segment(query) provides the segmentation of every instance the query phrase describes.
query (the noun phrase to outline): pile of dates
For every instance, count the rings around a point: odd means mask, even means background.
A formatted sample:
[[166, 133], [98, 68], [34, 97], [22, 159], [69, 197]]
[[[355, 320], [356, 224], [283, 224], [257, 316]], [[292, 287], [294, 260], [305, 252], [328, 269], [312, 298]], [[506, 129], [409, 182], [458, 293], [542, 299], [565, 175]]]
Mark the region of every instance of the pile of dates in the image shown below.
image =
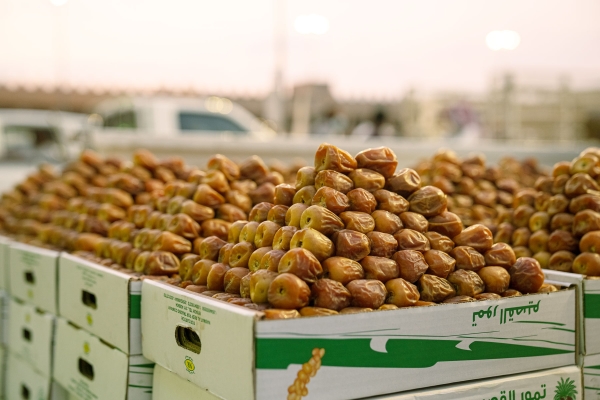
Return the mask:
[[560, 162], [554, 165], [551, 176], [541, 177], [535, 182], [534, 187], [519, 190], [514, 196], [514, 209], [499, 222], [494, 242], [510, 243], [518, 256], [533, 257], [545, 268], [600, 277], [600, 219], [600, 148], [588, 148], [570, 162]]
[[477, 223], [484, 224], [495, 233], [498, 220], [502, 220], [512, 208], [515, 193], [523, 188], [532, 187], [538, 178], [547, 175], [534, 159], [527, 159], [521, 162], [509, 157], [502, 158], [497, 165], [492, 166], [486, 165], [485, 156], [478, 154], [461, 159], [451, 150], [441, 149], [429, 160], [419, 163], [415, 169], [421, 177], [424, 183], [437, 187], [448, 195], [448, 210], [458, 214], [466, 227]]
[[539, 262], [534, 258], [517, 256], [507, 243], [494, 243], [492, 231], [483, 224], [474, 224], [466, 228], [458, 215], [448, 210], [448, 198], [444, 191], [434, 185], [424, 185], [418, 173], [410, 168], [397, 169], [398, 161], [392, 150], [385, 147], [364, 150], [354, 156], [330, 144], [322, 144], [316, 152], [314, 166], [299, 168], [295, 183], [276, 185], [272, 201], [262, 201], [251, 208], [247, 218], [230, 223], [227, 237], [216, 235], [201, 240], [194, 254], [182, 255], [178, 273], [180, 288], [248, 308], [264, 311], [267, 318], [292, 318], [302, 316], [341, 314], [493, 299], [531, 293], [557, 291], [556, 287], [546, 284]]

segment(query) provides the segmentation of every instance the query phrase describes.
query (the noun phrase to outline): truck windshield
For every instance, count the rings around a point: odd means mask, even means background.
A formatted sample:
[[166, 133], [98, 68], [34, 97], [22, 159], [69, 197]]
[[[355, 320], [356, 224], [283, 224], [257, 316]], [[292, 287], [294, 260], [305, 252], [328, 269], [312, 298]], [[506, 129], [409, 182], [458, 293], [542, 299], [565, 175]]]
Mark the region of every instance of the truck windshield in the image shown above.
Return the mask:
[[228, 118], [216, 115], [190, 112], [179, 112], [179, 127], [181, 131], [226, 131], [238, 133], [246, 132], [248, 131], [237, 124], [237, 123]]

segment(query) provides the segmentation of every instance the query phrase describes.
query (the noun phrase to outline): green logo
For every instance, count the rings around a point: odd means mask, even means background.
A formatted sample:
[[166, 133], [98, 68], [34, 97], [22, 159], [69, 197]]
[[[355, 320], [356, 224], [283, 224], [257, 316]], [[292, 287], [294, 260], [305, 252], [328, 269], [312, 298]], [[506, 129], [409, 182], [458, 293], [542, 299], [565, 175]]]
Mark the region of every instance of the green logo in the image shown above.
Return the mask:
[[84, 342], [84, 344], [83, 348], [84, 352], [86, 355], [89, 354], [91, 350], [90, 346], [88, 342]]
[[576, 400], [576, 396], [578, 393], [576, 389], [575, 381], [568, 378], [565, 381], [562, 377], [555, 388], [555, 393], [554, 400]]
[[186, 368], [186, 369], [190, 374], [194, 373], [195, 367], [193, 360], [190, 357], [186, 356], [185, 359], [184, 364]]
[[93, 323], [93, 318], [91, 314], [89, 312], [86, 316], [87, 323], [91, 326]]

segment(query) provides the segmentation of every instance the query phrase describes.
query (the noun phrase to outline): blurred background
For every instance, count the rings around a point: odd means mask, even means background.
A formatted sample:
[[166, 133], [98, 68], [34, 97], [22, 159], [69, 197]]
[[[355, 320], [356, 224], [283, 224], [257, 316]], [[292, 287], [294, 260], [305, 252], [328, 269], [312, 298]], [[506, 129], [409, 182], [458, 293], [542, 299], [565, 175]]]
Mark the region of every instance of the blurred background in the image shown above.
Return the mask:
[[253, 154], [287, 161], [299, 156], [309, 161], [319, 143], [328, 141], [353, 152], [383, 144], [392, 147], [405, 167], [441, 147], [451, 147], [460, 154], [482, 150], [492, 162], [504, 154], [522, 157], [534, 155], [547, 164], [572, 158], [579, 150], [600, 140], [600, 3], [596, 0], [327, 0], [212, 0], [0, 0], [0, 186], [21, 178], [20, 170], [41, 161], [64, 162], [88, 146], [107, 154], [128, 156], [135, 147], [146, 147], [161, 156], [179, 155], [200, 166], [215, 151], [237, 159]]

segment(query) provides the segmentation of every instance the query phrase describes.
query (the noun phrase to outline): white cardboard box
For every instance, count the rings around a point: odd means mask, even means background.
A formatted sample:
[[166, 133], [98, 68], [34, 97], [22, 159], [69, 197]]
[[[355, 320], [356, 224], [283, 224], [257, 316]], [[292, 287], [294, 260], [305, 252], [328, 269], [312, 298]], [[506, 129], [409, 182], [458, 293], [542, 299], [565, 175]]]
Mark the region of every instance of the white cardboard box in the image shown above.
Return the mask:
[[583, 375], [585, 391], [585, 400], [600, 400], [600, 353], [595, 355], [584, 356], [583, 361]]
[[[284, 320], [260, 320], [261, 314], [256, 312], [154, 281], [145, 280], [142, 289], [142, 333], [144, 356], [217, 396], [228, 400], [286, 398], [288, 387], [293, 384], [302, 364], [308, 362], [314, 349], [325, 349], [321, 367], [310, 382], [311, 390], [306, 399], [351, 399], [412, 390], [421, 388], [571, 365], [576, 363], [575, 306], [575, 289], [490, 301], [443, 305], [357, 314]], [[231, 384], [230, 376], [236, 376], [235, 385]]]
[[62, 253], [59, 262], [59, 284], [61, 289], [59, 293], [59, 301], [60, 315], [89, 331], [127, 354], [137, 355], [142, 354], [141, 343], [141, 326], [140, 317], [141, 295], [141, 281], [136, 277], [95, 264], [69, 254]]
[[8, 357], [6, 379], [6, 400], [68, 400], [68, 395], [65, 389], [60, 386], [49, 377], [42, 374], [34, 369], [26, 362], [11, 354]]
[[[581, 371], [576, 365], [537, 372], [492, 379], [476, 381], [471, 383], [451, 385], [425, 390], [408, 392], [403, 394], [368, 398], [374, 400], [476, 400], [487, 399], [506, 400], [566, 398], [580, 399], [583, 392]], [[218, 400], [220, 399], [157, 364], [154, 371], [153, 390], [153, 400]]]
[[577, 300], [578, 329], [580, 345], [579, 350], [582, 355], [589, 354], [596, 354], [600, 353], [600, 279], [589, 278], [583, 275], [551, 270], [543, 270], [547, 281], [576, 285], [578, 293]]
[[116, 348], [109, 346], [97, 337], [82, 329], [78, 328], [62, 318], [58, 318], [57, 322], [54, 367], [54, 379], [73, 395], [82, 400], [152, 400], [152, 377], [154, 364], [140, 355], [128, 355]]
[[55, 316], [51, 314], [40, 311], [33, 306], [11, 298], [9, 305], [9, 313], [10, 317], [9, 322], [8, 348], [10, 352], [29, 364], [34, 369], [40, 372], [42, 375], [52, 377], [52, 362], [54, 338], [54, 332]]
[[57, 277], [58, 271], [57, 264], [59, 252], [13, 242], [10, 246], [10, 266], [9, 270], [10, 280], [10, 289], [11, 295], [22, 300], [30, 303], [45, 311], [58, 315], [57, 300], [57, 287], [58, 281]]
[[9, 291], [9, 255], [10, 254], [9, 250], [11, 241], [8, 237], [0, 236], [0, 289], [7, 291]]

